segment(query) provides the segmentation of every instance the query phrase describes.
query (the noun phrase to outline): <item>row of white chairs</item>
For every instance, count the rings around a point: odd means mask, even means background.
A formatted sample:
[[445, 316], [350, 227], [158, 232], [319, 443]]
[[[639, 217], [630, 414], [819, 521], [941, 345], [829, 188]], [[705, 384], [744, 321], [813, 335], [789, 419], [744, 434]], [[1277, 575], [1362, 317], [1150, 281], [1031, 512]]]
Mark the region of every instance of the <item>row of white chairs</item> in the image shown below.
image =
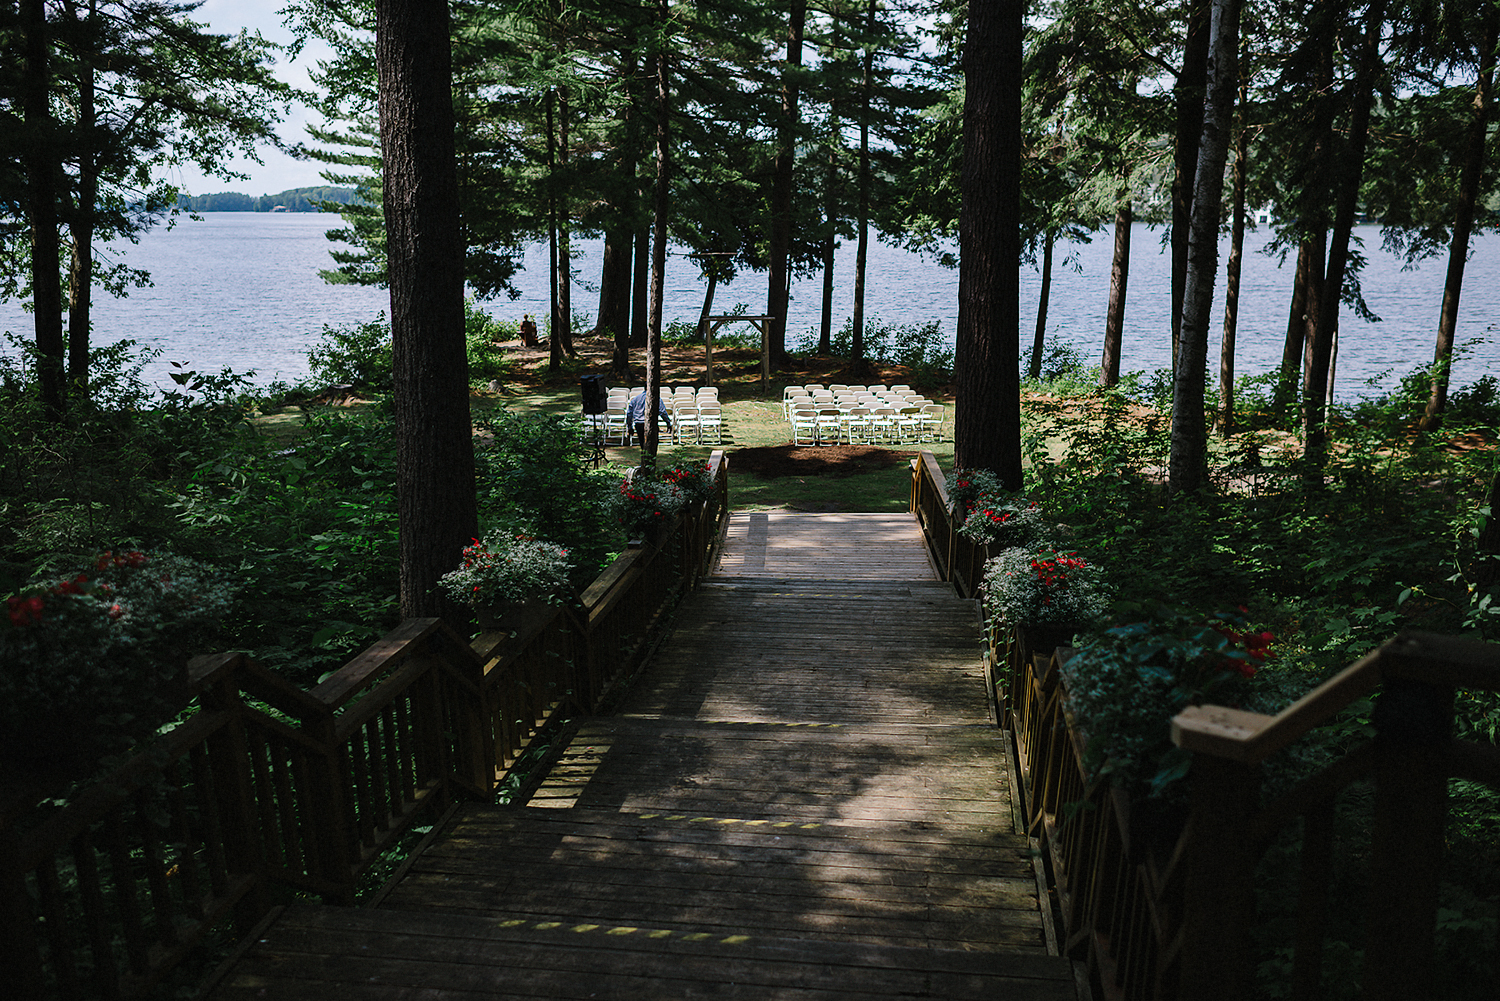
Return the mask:
[[793, 407], [789, 416], [794, 445], [887, 443], [900, 444], [941, 441], [945, 411], [942, 405], [930, 403], [922, 406], [908, 404], [902, 407], [822, 404], [800, 404]]
[[[671, 441], [675, 444], [723, 444], [723, 424], [722, 409], [715, 396], [705, 396], [701, 402], [667, 401], [671, 418]], [[626, 404], [608, 401], [604, 413], [590, 418], [589, 425], [608, 444], [627, 445], [631, 443], [631, 431], [627, 419]]]
[[820, 388], [810, 392], [802, 387], [788, 387], [783, 396], [783, 407], [786, 417], [790, 419], [792, 409], [796, 406], [854, 405], [871, 406], [893, 406], [898, 408], [909, 405], [924, 406], [936, 402], [909, 388], [872, 390], [853, 388], [834, 390]]

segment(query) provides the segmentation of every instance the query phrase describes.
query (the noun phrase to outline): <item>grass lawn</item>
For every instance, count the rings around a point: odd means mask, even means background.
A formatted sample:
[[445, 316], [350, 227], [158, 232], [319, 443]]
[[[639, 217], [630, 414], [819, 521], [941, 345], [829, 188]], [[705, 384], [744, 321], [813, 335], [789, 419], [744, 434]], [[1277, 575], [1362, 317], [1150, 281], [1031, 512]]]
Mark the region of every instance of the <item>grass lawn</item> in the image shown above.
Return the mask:
[[[722, 446], [675, 445], [664, 441], [659, 454], [663, 461], [706, 457], [716, 447], [729, 455], [731, 503], [738, 510], [786, 509], [808, 511], [884, 512], [905, 510], [909, 494], [909, 461], [915, 447], [874, 447], [887, 455], [873, 456], [866, 449], [792, 448], [790, 428], [781, 406], [783, 387], [817, 382], [911, 383], [910, 373], [898, 367], [877, 369], [861, 379], [838, 368], [839, 360], [813, 357], [794, 359], [788, 370], [773, 374], [767, 393], [760, 390], [758, 355], [748, 350], [715, 346], [714, 372], [723, 408], [724, 434]], [[546, 352], [518, 350], [512, 378], [502, 392], [475, 392], [475, 411], [496, 406], [523, 412], [578, 413], [581, 405], [578, 376], [607, 369], [609, 343], [590, 339], [578, 342], [582, 362], [570, 361], [557, 373], [548, 373]], [[672, 346], [663, 349], [665, 385], [701, 384], [704, 373], [701, 348]], [[942, 464], [951, 466], [953, 403], [950, 386], [917, 387], [946, 408], [942, 440], [920, 446], [935, 453]], [[607, 462], [623, 470], [638, 463], [639, 449], [633, 447], [607, 447]], [[735, 454], [747, 451], [737, 467]], [[644, 383], [644, 375], [638, 372], [636, 386]]]

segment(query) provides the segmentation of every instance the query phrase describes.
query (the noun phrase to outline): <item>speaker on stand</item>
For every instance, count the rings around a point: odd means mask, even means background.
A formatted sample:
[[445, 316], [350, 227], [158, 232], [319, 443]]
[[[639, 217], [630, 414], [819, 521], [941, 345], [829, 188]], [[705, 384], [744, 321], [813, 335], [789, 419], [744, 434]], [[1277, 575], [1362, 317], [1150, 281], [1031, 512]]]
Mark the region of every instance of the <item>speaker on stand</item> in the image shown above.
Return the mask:
[[580, 377], [580, 386], [582, 403], [584, 443], [586, 447], [584, 462], [598, 468], [605, 461], [605, 420], [607, 393], [604, 374], [591, 374]]

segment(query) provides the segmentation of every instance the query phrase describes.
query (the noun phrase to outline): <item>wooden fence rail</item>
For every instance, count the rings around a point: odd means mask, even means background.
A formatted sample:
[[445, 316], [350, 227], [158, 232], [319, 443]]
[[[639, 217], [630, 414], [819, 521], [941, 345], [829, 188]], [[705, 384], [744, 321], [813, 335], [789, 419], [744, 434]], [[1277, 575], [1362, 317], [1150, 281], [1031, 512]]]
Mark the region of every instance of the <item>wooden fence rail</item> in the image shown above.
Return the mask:
[[[1194, 752], [1189, 808], [1180, 811], [1130, 799], [1084, 766], [1084, 738], [1066, 708], [1067, 638], [1019, 629], [990, 636], [988, 669], [996, 691], [998, 717], [1015, 741], [1028, 827], [1044, 848], [1055, 880], [1065, 954], [1086, 964], [1097, 993], [1109, 998], [1249, 1001], [1255, 994], [1256, 868], [1280, 833], [1301, 822], [1290, 996], [1305, 1001], [1321, 997], [1324, 943], [1329, 934], [1329, 883], [1334, 869], [1334, 800], [1354, 783], [1372, 779], [1375, 788], [1370, 850], [1370, 896], [1364, 912], [1363, 997], [1376, 1001], [1432, 996], [1434, 938], [1448, 779], [1462, 778], [1500, 788], [1500, 749], [1451, 738], [1455, 689], [1500, 691], [1500, 645], [1420, 633], [1398, 635], [1273, 718], [1217, 706], [1191, 707], [1171, 722], [1173, 741]], [[1360, 699], [1376, 695], [1375, 737], [1275, 796], [1265, 791], [1260, 766]], [[935, 558], [961, 594], [976, 592], [984, 555], [964, 552], [948, 515], [945, 482], [933, 457], [925, 452], [913, 464], [912, 502]]]
[[486, 632], [469, 644], [437, 619], [410, 619], [308, 692], [236, 653], [198, 659], [189, 668], [196, 711], [182, 724], [93, 786], [72, 793], [63, 807], [50, 807], [44, 790], [14, 782], [0, 790], [0, 964], [12, 995], [29, 999], [128, 998], [143, 995], [227, 919], [243, 934], [271, 909], [277, 886], [349, 904], [360, 876], [419, 820], [435, 818], [459, 794], [489, 798], [533, 737], [560, 713], [591, 713], [640, 662], [679, 594], [710, 569], [727, 520], [727, 464], [721, 451], [709, 459], [717, 488], [714, 500], [684, 514], [657, 537], [628, 550], [586, 590], [577, 608], [549, 606], [528, 612], [514, 631]]

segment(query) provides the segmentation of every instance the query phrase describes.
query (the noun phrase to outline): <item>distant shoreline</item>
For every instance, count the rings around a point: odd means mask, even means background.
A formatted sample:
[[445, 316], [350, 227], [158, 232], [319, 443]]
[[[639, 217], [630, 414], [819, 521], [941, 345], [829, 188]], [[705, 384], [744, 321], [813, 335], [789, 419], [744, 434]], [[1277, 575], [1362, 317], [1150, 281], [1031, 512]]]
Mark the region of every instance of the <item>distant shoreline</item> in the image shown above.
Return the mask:
[[362, 201], [355, 189], [337, 186], [312, 186], [289, 189], [277, 193], [254, 196], [239, 192], [224, 192], [200, 195], [180, 195], [178, 201], [179, 210], [198, 213], [209, 212], [263, 212], [267, 213], [320, 212], [324, 204], [357, 204]]

